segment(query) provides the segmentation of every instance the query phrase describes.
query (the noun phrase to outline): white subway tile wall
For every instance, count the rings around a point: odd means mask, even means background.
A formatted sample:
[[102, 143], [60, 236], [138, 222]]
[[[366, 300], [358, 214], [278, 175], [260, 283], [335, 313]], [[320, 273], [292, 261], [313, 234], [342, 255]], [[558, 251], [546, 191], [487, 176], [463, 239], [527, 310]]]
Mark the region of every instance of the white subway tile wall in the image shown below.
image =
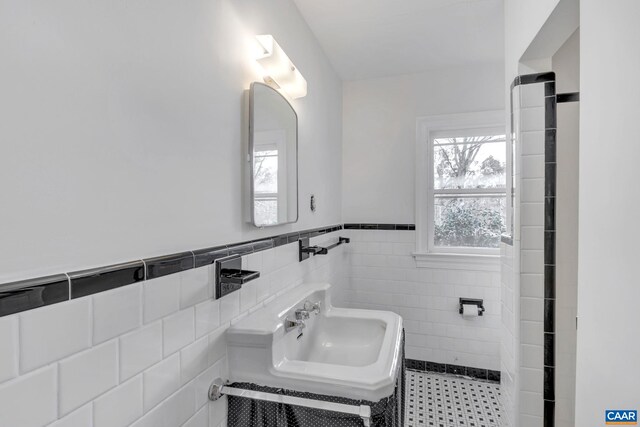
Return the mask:
[[98, 294], [93, 298], [93, 343], [97, 344], [108, 340], [139, 327], [142, 319], [142, 306], [141, 302], [142, 292], [142, 284], [135, 284], [115, 290]]
[[21, 373], [25, 373], [90, 347], [92, 341], [91, 336], [91, 309], [92, 301], [89, 297], [18, 314], [20, 331], [19, 335], [20, 349], [19, 353]]
[[18, 317], [7, 317], [5, 318], [0, 318], [0, 341], [2, 344], [2, 349], [0, 352], [0, 383], [15, 377], [18, 375], [18, 353]]
[[516, 152], [514, 157], [516, 162], [513, 178], [516, 190], [515, 201], [513, 246], [501, 244], [502, 292], [502, 333], [504, 345], [501, 350], [501, 396], [505, 410], [506, 426], [519, 426], [542, 425], [543, 405], [542, 383], [543, 379], [544, 249], [544, 157], [545, 133], [544, 84], [530, 84], [513, 88], [513, 124]]
[[52, 365], [19, 377], [7, 383], [0, 385], [0, 400], [2, 408], [0, 412], [0, 425], [5, 426], [38, 427], [56, 420], [58, 415], [57, 400], [58, 391], [57, 386], [57, 366]]
[[[347, 306], [394, 311], [403, 316], [406, 335], [406, 358], [495, 370], [499, 370], [500, 334], [500, 273], [497, 259], [493, 271], [479, 271], [448, 268], [417, 268], [412, 255], [415, 250], [416, 231], [374, 230], [344, 230], [352, 242], [346, 248], [349, 260], [348, 285], [342, 298]], [[464, 319], [458, 312], [460, 297], [483, 298], [486, 311], [482, 317]]]
[[191, 307], [163, 319], [163, 353], [165, 358], [194, 341], [195, 337], [195, 309]]
[[122, 336], [119, 340], [120, 361], [120, 381], [124, 381], [161, 361], [163, 357], [163, 345], [162, 322], [159, 320], [154, 323]]
[[505, 426], [515, 426], [516, 412], [516, 403], [518, 399], [518, 380], [519, 364], [518, 360], [520, 352], [519, 344], [520, 330], [518, 323], [520, 316], [520, 306], [519, 302], [520, 296], [520, 276], [515, 273], [519, 271], [519, 257], [513, 257], [519, 252], [520, 244], [519, 240], [513, 240], [513, 246], [501, 242], [501, 257], [502, 317], [501, 376], [501, 398], [504, 411], [501, 417]]
[[170, 357], [165, 359], [143, 373], [144, 389], [144, 406], [145, 412], [151, 409], [178, 389], [181, 383], [180, 378], [180, 359], [179, 354], [175, 354]]
[[[212, 266], [203, 267], [55, 305], [0, 318], [0, 338], [3, 344], [0, 354], [0, 426], [46, 427], [221, 427], [227, 424], [226, 398], [210, 403], [206, 394], [211, 383], [216, 377], [225, 377], [227, 372], [225, 330], [234, 321], [304, 282], [332, 282], [339, 297], [344, 281], [344, 245], [331, 250], [328, 255], [312, 257], [303, 263], [298, 262], [297, 242], [242, 257], [244, 267], [259, 270], [262, 276], [243, 291], [236, 292], [216, 301], [212, 299], [213, 287]], [[312, 244], [334, 243], [345, 231], [339, 231], [310, 239]]]
[[95, 400], [94, 405], [94, 427], [126, 427], [142, 416], [143, 412], [143, 382], [141, 376], [137, 376], [122, 384]]
[[[518, 154], [521, 164], [520, 174], [522, 210], [522, 215], [533, 219], [532, 224], [520, 224], [520, 319], [522, 331], [519, 362], [520, 368], [520, 392], [519, 399], [521, 424], [525, 423], [524, 416], [543, 417], [543, 362], [542, 358], [529, 357], [543, 352], [543, 324], [544, 304], [543, 293], [535, 296], [522, 292], [523, 286], [544, 291], [544, 234], [543, 230], [544, 220], [544, 187], [545, 177], [544, 162], [540, 161], [541, 155], [525, 154], [521, 150]], [[544, 145], [544, 133], [540, 131], [545, 128], [544, 109], [544, 83], [521, 86], [521, 107], [520, 112], [522, 125], [519, 138], [531, 141], [537, 137]], [[524, 349], [534, 354], [527, 356], [527, 365], [526, 367]], [[531, 367], [534, 360], [539, 364]]]
[[147, 323], [166, 316], [179, 310], [181, 276], [185, 273], [173, 274], [144, 282], [143, 304], [144, 316], [144, 322]]
[[198, 303], [209, 300], [213, 297], [213, 287], [209, 285], [213, 280], [213, 270], [210, 268], [199, 268], [185, 271], [181, 274], [180, 287], [180, 308], [184, 309], [185, 308], [190, 307]]
[[117, 385], [119, 381], [117, 355], [117, 340], [112, 340], [63, 360], [59, 364], [59, 414], [65, 415], [76, 409]]
[[94, 404], [90, 403], [53, 423], [48, 427], [68, 427], [93, 426], [93, 405]]

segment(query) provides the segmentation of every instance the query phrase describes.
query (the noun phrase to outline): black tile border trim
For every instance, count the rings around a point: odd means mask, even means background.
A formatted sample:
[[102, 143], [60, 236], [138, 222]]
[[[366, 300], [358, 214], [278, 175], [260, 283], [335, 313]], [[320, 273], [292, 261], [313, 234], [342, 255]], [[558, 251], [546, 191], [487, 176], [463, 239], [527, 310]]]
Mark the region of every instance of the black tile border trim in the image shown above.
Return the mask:
[[556, 95], [556, 102], [558, 103], [579, 102], [580, 100], [580, 93], [578, 92], [572, 92], [570, 93], [561, 93]]
[[227, 246], [217, 246], [205, 249], [197, 250], [193, 252], [194, 256], [195, 268], [197, 268], [211, 264], [212, 264], [218, 259], [226, 257], [230, 254]]
[[143, 261], [134, 261], [134, 262], [99, 268], [69, 273], [71, 298], [72, 299], [78, 298], [113, 289], [135, 283], [145, 280], [145, 270]]
[[344, 229], [349, 229], [372, 230], [384, 230], [407, 231], [415, 231], [415, 224], [389, 224], [367, 223], [344, 223]]
[[69, 277], [65, 274], [48, 276], [8, 283], [0, 286], [0, 316], [4, 316], [53, 304], [69, 300], [70, 288], [70, 282]]
[[543, 427], [555, 427], [555, 346], [556, 331], [555, 318], [556, 279], [556, 218], [557, 161], [556, 157], [557, 145], [557, 103], [579, 101], [579, 93], [556, 94], [555, 76], [554, 72], [517, 76], [511, 86], [511, 90], [520, 85], [540, 83], [545, 83], [545, 155], [544, 240], [544, 311], [543, 315], [544, 323], [543, 349], [544, 359], [543, 396], [544, 404]]
[[545, 187], [544, 210], [544, 273], [543, 277], [544, 283], [544, 333], [543, 350], [544, 358], [543, 397], [544, 401], [543, 424], [547, 427], [555, 427], [555, 348], [556, 330], [555, 317], [556, 277], [555, 273], [556, 257], [556, 222], [557, 160], [556, 156], [557, 148], [557, 107], [558, 97], [556, 93], [554, 83], [553, 90], [545, 93]]
[[157, 278], [194, 268], [195, 264], [193, 252], [184, 252], [181, 253], [157, 257], [145, 259], [143, 259], [146, 269], [146, 279], [152, 279]]
[[478, 379], [499, 383], [501, 375], [500, 371], [488, 370], [489, 369], [471, 367], [449, 364], [411, 359], [405, 359], [406, 369], [423, 372], [445, 373], [457, 375], [462, 375]]
[[[539, 73], [516, 76], [514, 80], [511, 85], [512, 90], [516, 87], [520, 85], [526, 85], [531, 84], [551, 82], [555, 82], [555, 72], [545, 72]], [[555, 85], [553, 85], [553, 96], [555, 96]], [[550, 94], [545, 94], [545, 96], [550, 96]]]
[[218, 259], [233, 254], [245, 255], [292, 243], [303, 237], [314, 237], [344, 229], [342, 224], [287, 233], [253, 240], [138, 260], [107, 266], [0, 284], [0, 317], [5, 316], [110, 290], [143, 281], [161, 277], [212, 264]]

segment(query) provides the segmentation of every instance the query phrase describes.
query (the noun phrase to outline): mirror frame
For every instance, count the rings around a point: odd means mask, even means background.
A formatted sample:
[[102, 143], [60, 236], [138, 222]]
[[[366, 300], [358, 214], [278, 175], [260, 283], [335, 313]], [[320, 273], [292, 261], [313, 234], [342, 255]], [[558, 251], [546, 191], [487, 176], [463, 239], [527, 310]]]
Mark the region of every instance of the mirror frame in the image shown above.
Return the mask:
[[[272, 87], [262, 82], [252, 82], [249, 91], [249, 122], [248, 145], [249, 177], [249, 184], [250, 198], [249, 203], [251, 224], [259, 228], [263, 228], [280, 226], [288, 224], [295, 223], [299, 220], [299, 151], [299, 146], [298, 117], [297, 113], [289, 101], [278, 91]], [[253, 174], [254, 176], [254, 108], [255, 104], [254, 95], [254, 89], [256, 85], [263, 86], [274, 92], [286, 103], [293, 113], [295, 118], [295, 142], [296, 154], [295, 158], [296, 166], [296, 215], [294, 220], [268, 225], [257, 225], [255, 219], [255, 192]]]

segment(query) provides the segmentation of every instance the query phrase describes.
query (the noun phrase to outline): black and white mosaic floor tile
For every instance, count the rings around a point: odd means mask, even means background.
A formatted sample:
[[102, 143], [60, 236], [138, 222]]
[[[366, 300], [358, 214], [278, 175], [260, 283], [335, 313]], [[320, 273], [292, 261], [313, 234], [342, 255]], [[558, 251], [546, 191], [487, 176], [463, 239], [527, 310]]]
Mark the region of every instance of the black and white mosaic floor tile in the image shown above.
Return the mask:
[[406, 427], [498, 427], [500, 414], [499, 389], [499, 384], [478, 380], [474, 380], [452, 375], [406, 370]]

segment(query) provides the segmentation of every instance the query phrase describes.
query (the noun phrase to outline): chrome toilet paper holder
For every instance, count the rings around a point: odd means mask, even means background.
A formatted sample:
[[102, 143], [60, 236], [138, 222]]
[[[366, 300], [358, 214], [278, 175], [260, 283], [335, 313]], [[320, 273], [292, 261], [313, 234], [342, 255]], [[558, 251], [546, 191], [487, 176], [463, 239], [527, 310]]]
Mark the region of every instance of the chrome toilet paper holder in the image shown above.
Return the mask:
[[482, 316], [485, 310], [483, 303], [483, 299], [463, 298], [459, 298], [459, 314], [463, 314], [463, 305], [476, 305], [478, 308], [478, 316]]

